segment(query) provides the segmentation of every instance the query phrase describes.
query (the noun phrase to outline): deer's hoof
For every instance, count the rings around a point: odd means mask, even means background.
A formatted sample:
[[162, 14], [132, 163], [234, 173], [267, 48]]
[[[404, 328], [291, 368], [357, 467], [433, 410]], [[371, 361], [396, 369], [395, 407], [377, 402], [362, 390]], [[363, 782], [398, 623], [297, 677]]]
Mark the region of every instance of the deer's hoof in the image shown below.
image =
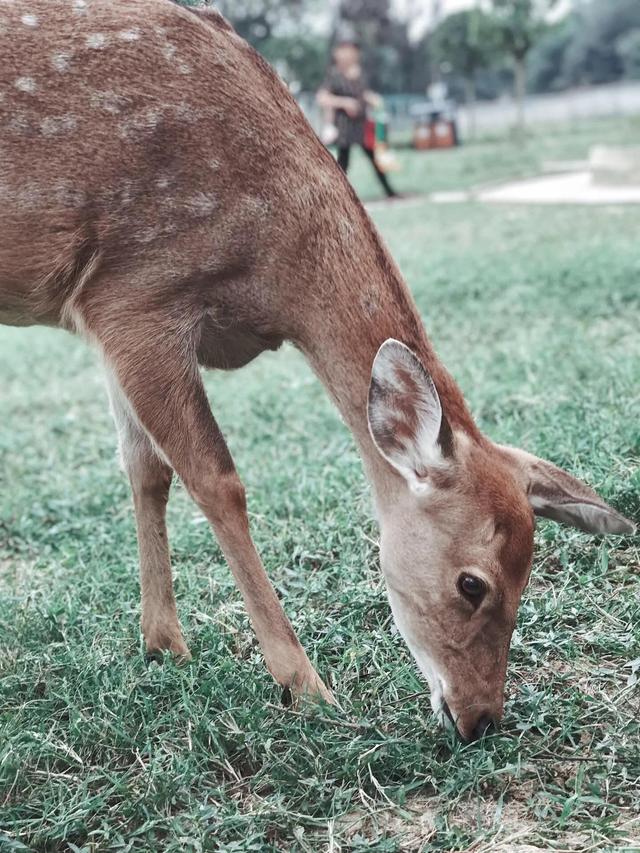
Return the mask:
[[314, 671], [303, 679], [293, 679], [285, 690], [288, 695], [289, 700], [288, 704], [297, 707], [308, 702], [325, 702], [334, 706], [339, 706], [333, 694], [325, 685], [318, 675]]
[[191, 654], [183, 638], [179, 627], [176, 626], [171, 628], [165, 627], [144, 631], [147, 659], [159, 661], [162, 660], [163, 652], [168, 651], [178, 663], [187, 662], [191, 660]]

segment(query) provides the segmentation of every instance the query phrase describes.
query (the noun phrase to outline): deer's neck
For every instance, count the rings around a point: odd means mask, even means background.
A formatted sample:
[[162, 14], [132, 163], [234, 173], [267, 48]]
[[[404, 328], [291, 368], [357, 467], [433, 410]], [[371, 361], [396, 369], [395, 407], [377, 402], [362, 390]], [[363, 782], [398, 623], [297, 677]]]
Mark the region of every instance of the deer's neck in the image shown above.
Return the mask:
[[363, 211], [358, 234], [349, 241], [353, 252], [324, 252], [332, 260], [325, 270], [317, 267], [316, 287], [311, 292], [312, 305], [305, 320], [305, 327], [298, 343], [333, 399], [357, 442], [377, 499], [397, 487], [398, 477], [374, 446], [368, 429], [367, 404], [372, 365], [378, 349], [386, 339], [395, 338], [410, 347], [431, 375], [439, 394], [444, 414], [453, 430], [462, 430], [475, 437], [479, 434], [458, 387], [438, 358], [426, 335], [415, 304], [399, 272]]

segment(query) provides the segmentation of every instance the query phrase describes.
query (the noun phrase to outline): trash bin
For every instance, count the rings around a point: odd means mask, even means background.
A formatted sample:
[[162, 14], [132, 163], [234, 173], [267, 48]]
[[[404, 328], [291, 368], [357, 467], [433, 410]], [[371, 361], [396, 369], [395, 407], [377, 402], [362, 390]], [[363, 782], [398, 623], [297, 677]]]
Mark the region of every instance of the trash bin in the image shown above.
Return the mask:
[[411, 114], [414, 120], [413, 147], [419, 150], [444, 149], [453, 147], [459, 144], [455, 111], [455, 106], [452, 102], [448, 101], [437, 105], [432, 102], [426, 102], [414, 105], [411, 109]]

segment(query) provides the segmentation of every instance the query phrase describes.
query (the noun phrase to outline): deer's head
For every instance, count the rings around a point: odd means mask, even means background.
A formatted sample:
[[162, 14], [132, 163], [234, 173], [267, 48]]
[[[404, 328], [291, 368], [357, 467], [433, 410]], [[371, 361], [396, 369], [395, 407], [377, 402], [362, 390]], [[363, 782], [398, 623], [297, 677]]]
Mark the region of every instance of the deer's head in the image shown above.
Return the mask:
[[474, 740], [502, 716], [504, 684], [509, 646], [520, 598], [530, 575], [536, 514], [595, 533], [633, 533], [634, 525], [602, 501], [589, 487], [555, 466], [522, 451], [497, 445], [451, 428], [443, 414], [441, 403], [432, 379], [412, 351], [398, 341], [388, 340], [381, 347], [373, 364], [368, 411], [370, 433], [379, 452], [402, 477], [401, 486], [392, 490], [392, 497], [378, 496], [378, 510], [381, 529], [381, 560], [395, 622], [430, 685], [433, 709], [446, 722], [453, 723], [464, 740]]

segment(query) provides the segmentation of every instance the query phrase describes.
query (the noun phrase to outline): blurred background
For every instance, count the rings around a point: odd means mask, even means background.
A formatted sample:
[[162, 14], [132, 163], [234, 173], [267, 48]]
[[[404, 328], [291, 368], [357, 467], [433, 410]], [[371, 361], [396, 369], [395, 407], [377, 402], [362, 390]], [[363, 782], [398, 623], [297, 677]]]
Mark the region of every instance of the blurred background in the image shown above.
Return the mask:
[[[572, 119], [640, 114], [640, 0], [328, 0], [220, 0], [215, 5], [274, 66], [293, 91], [315, 127], [320, 121], [314, 95], [325, 76], [334, 43], [341, 38], [356, 38], [362, 49], [362, 60], [371, 89], [384, 95], [384, 117], [392, 143], [437, 147], [438, 141], [416, 126], [441, 114], [456, 121], [457, 138], [453, 140], [441, 131], [441, 146], [483, 134]], [[196, 0], [183, 0], [184, 5], [202, 5]]]

